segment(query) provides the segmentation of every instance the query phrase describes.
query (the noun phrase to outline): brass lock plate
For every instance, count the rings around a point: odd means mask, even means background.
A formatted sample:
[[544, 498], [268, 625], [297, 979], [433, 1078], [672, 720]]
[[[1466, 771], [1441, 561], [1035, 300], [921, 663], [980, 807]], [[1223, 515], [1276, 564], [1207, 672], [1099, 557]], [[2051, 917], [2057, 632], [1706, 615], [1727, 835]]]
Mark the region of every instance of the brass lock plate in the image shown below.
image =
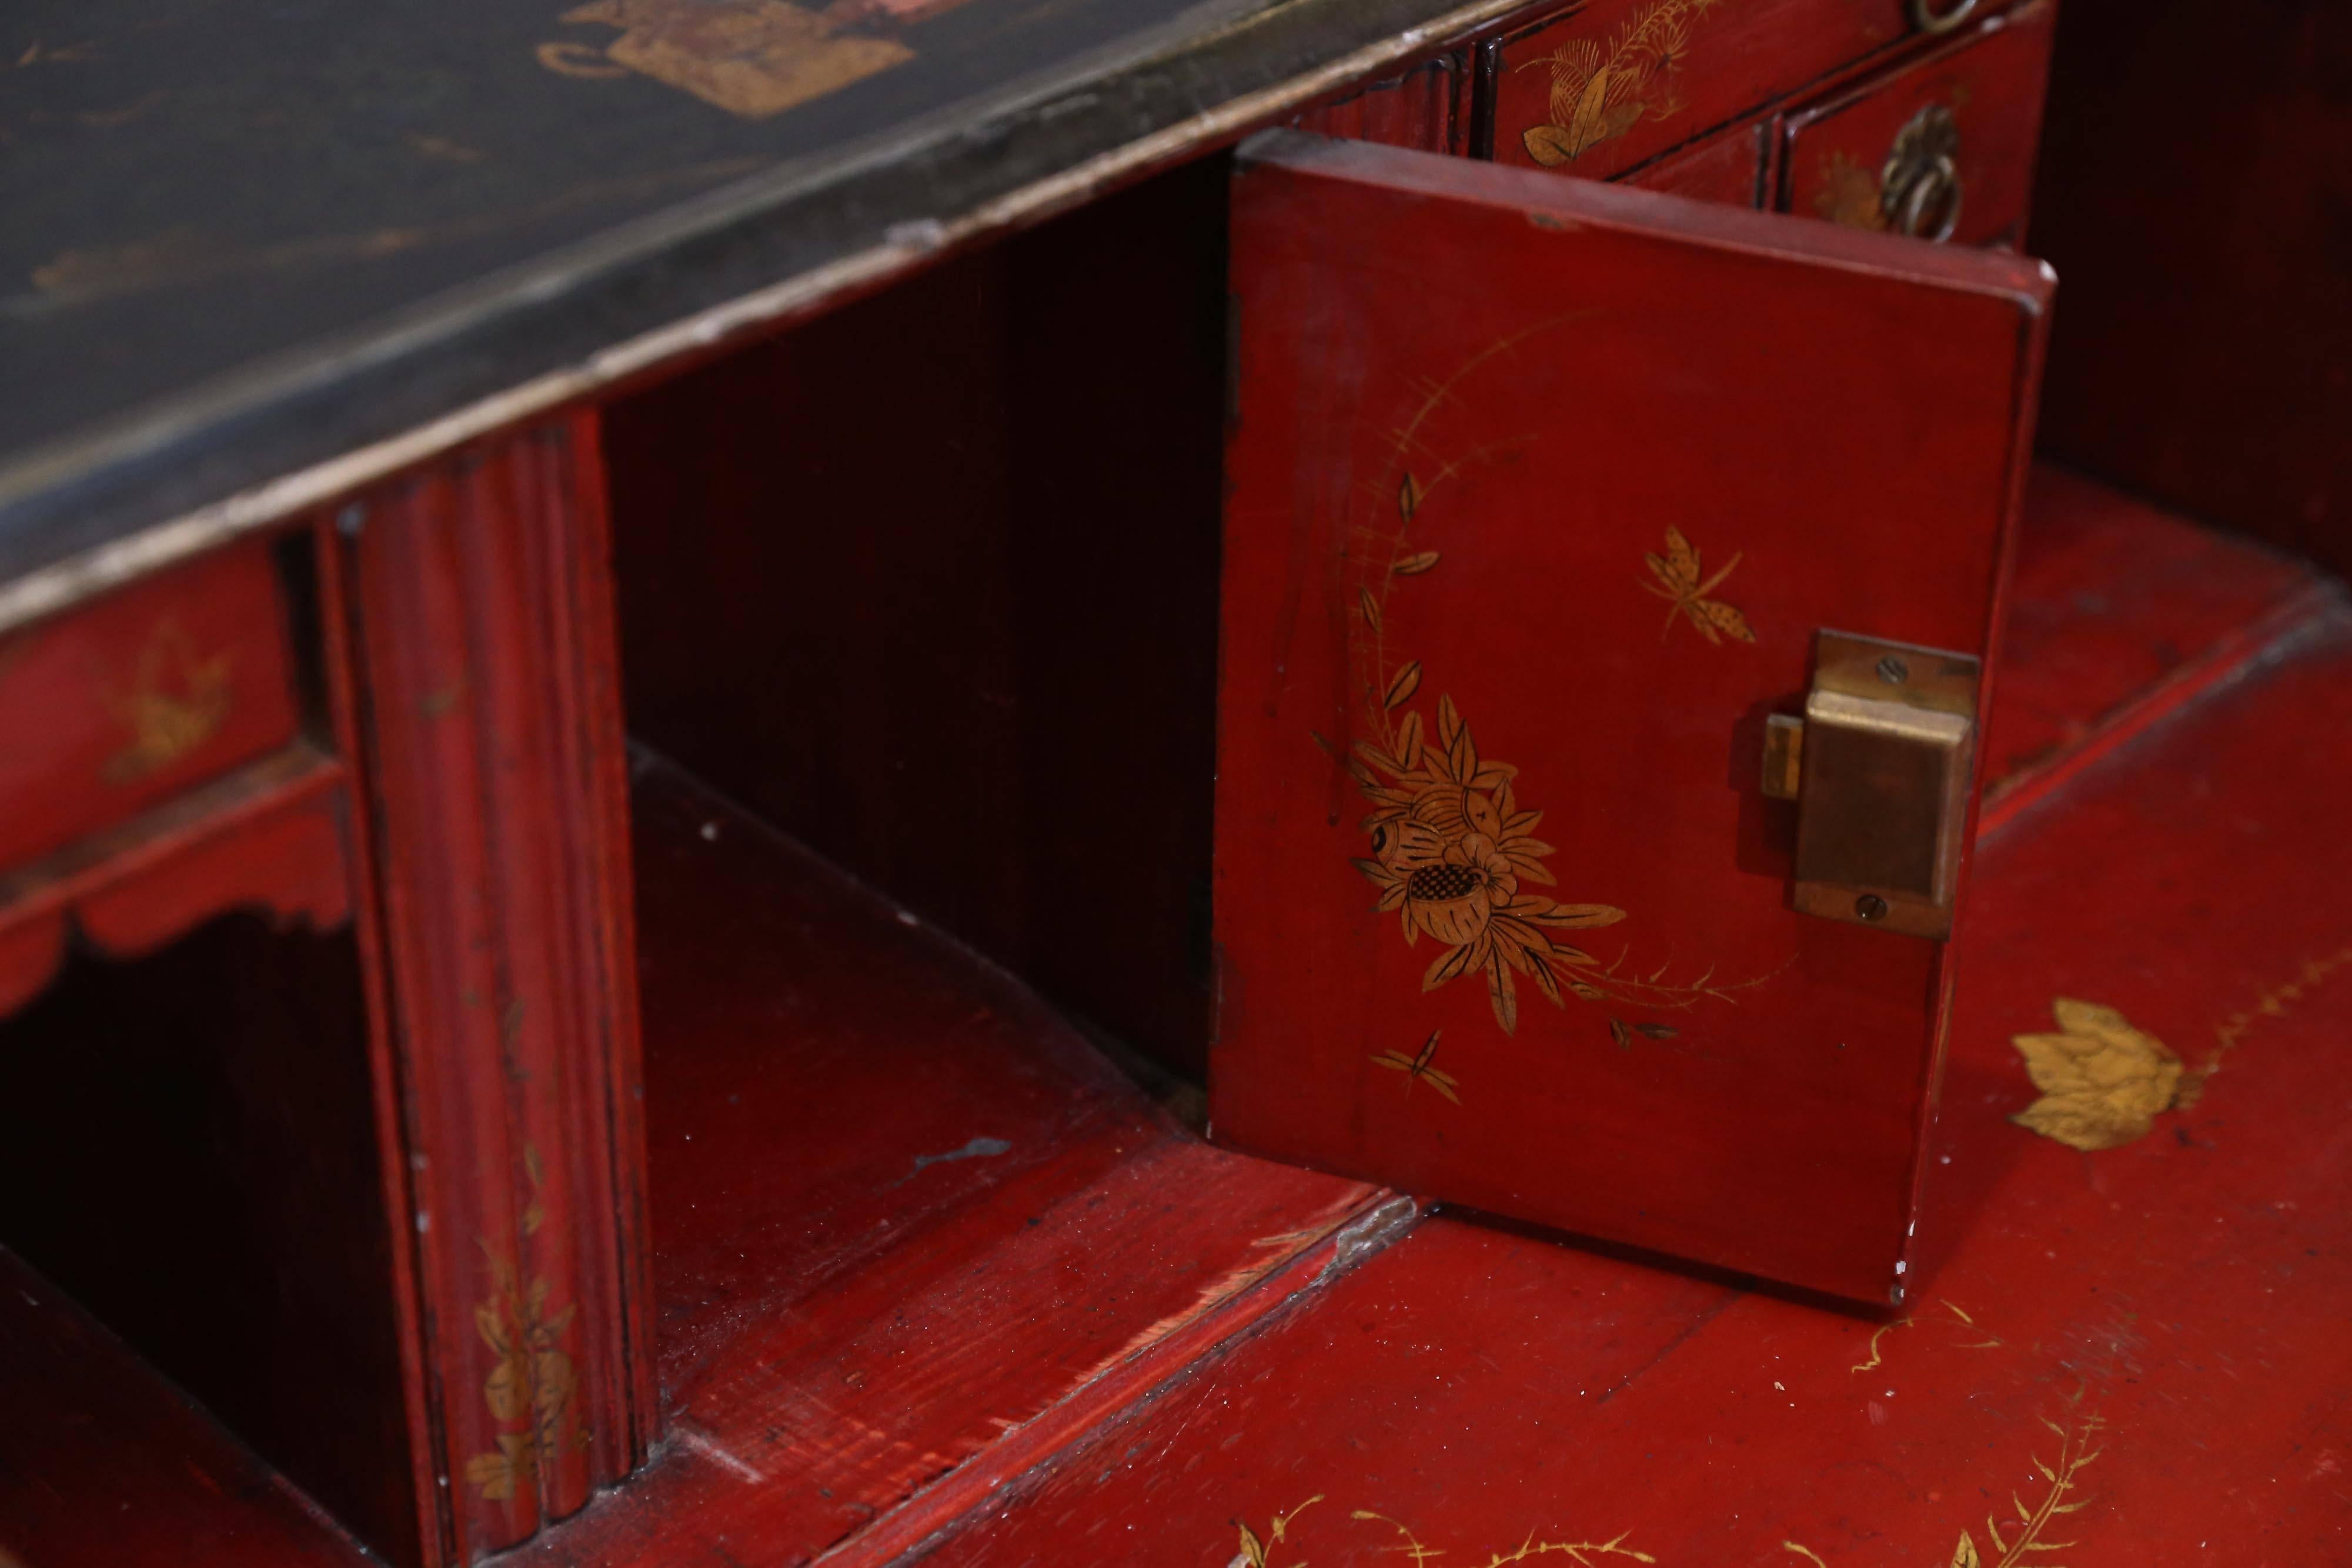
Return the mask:
[[1762, 784], [1766, 794], [1799, 802], [1793, 905], [1804, 913], [1938, 940], [1950, 935], [1973, 760], [1980, 662], [1969, 655], [1825, 630], [1817, 633], [1815, 672], [1803, 718], [1776, 715], [1768, 722]]

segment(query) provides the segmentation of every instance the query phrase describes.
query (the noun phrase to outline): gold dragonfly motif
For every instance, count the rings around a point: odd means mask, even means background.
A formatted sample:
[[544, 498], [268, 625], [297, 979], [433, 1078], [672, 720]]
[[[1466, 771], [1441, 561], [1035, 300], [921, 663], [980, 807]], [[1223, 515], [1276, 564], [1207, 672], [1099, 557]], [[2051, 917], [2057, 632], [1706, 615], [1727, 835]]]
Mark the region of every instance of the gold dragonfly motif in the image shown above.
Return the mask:
[[1442, 1033], [1442, 1030], [1433, 1030], [1416, 1054], [1409, 1057], [1400, 1051], [1389, 1050], [1372, 1056], [1373, 1063], [1406, 1073], [1408, 1093], [1413, 1081], [1423, 1082], [1450, 1103], [1459, 1105], [1461, 1102], [1456, 1092], [1458, 1082], [1453, 1075], [1433, 1067], [1433, 1061]]
[[1662, 642], [1679, 616], [1685, 617], [1710, 644], [1718, 645], [1726, 635], [1741, 643], [1755, 643], [1756, 635], [1740, 612], [1732, 605], [1707, 597], [1733, 572], [1742, 558], [1738, 551], [1714, 575], [1702, 581], [1699, 552], [1675, 527], [1665, 529], [1665, 557], [1645, 552], [1644, 559], [1658, 583], [1636, 580], [1645, 591], [1669, 601], [1670, 611], [1661, 632]]

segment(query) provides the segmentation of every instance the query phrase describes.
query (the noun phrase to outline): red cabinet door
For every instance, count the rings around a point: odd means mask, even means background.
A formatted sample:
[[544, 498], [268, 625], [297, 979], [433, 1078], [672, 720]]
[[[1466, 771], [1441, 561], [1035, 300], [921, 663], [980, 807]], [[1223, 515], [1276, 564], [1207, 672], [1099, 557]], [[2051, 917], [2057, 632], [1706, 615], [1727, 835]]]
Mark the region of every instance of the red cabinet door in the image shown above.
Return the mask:
[[1219, 1001], [1211, 1082], [1213, 1135], [1238, 1147], [1373, 1179], [1445, 1201], [1865, 1300], [1899, 1300], [1952, 976], [1939, 941], [1796, 910], [1797, 804], [1766, 796], [1759, 777], [1769, 716], [1804, 712], [1822, 629], [1990, 658], [2053, 280], [2040, 264], [1492, 165], [1277, 131], [1244, 146], [1233, 180], [1232, 288], [1239, 322], [1226, 503], [1215, 883]]

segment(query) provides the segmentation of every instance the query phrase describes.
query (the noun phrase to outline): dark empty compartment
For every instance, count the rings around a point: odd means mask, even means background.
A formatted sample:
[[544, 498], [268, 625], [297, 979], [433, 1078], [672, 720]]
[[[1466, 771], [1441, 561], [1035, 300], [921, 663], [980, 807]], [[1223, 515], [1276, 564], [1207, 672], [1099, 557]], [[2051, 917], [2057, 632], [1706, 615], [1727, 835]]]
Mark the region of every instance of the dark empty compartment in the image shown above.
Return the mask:
[[125, 961], [77, 953], [41, 997], [0, 1023], [0, 1243], [40, 1270], [370, 1543], [401, 1562], [417, 1557], [388, 1239], [371, 1092], [359, 961], [351, 932], [275, 931], [257, 915], [220, 916], [155, 953]]
[[606, 420], [630, 730], [637, 740], [1033, 983], [1047, 996], [1171, 1066], [1196, 1074], [1205, 1062], [1221, 431], [1223, 402], [1225, 160], [1204, 160], [985, 248], [612, 407]]

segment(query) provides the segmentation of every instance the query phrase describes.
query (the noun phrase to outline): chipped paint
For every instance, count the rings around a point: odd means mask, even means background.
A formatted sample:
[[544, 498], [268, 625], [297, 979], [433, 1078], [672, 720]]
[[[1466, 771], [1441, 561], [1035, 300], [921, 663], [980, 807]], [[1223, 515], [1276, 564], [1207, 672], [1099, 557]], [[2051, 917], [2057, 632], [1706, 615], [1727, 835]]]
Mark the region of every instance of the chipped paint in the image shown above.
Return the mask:
[[690, 1426], [680, 1422], [673, 1430], [679, 1444], [750, 1483], [760, 1484], [769, 1479], [765, 1474], [742, 1459], [709, 1436]]
[[883, 1190], [888, 1190], [905, 1185], [931, 1166], [974, 1159], [1001, 1156], [1010, 1152], [1013, 1146], [1007, 1140], [988, 1136], [975, 1136], [960, 1148], [940, 1153], [917, 1155], [908, 1175]]

